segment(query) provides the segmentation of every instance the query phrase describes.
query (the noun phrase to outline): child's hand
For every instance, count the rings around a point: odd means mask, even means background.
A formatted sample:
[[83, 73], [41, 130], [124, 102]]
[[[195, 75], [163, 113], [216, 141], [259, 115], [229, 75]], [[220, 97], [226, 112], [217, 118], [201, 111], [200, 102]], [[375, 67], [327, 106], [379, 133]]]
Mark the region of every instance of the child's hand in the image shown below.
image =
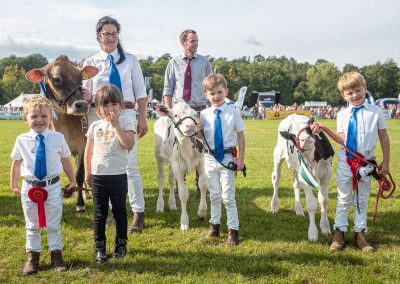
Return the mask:
[[237, 167], [237, 171], [236, 172], [243, 170], [244, 166], [244, 161], [242, 160], [237, 160], [236, 163]]
[[379, 166], [379, 169], [377, 173], [381, 175], [385, 175], [389, 173], [389, 164], [387, 162], [383, 161]]
[[310, 128], [313, 134], [318, 134], [321, 130], [320, 125], [318, 123], [314, 122], [310, 125]]
[[71, 188], [77, 187], [77, 183], [76, 182], [72, 182], [68, 185], [67, 190], [73, 189]]
[[11, 189], [14, 193], [15, 195], [20, 196], [21, 196], [21, 191], [19, 187], [17, 186], [13, 187]]
[[120, 127], [119, 120], [119, 113], [118, 113], [111, 111], [110, 111], [107, 116], [107, 119], [111, 124], [113, 128], [118, 128]]
[[91, 186], [91, 174], [87, 174], [89, 175], [85, 175], [85, 182], [90, 188]]
[[203, 129], [201, 125], [200, 124], [196, 124], [198, 125], [195, 125], [196, 133], [201, 132], [202, 128]]

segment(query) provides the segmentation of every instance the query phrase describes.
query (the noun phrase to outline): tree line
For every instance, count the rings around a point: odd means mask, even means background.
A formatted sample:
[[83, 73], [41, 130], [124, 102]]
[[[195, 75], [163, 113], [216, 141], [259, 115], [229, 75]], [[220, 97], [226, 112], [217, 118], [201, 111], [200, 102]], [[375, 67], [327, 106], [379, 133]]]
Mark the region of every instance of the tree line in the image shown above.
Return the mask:
[[[341, 71], [334, 63], [319, 58], [314, 64], [298, 62], [292, 58], [256, 55], [252, 58], [246, 57], [230, 60], [226, 58], [214, 58], [209, 56], [214, 72], [222, 73], [226, 77], [230, 91], [229, 98], [236, 100], [240, 87], [247, 86], [249, 92], [259, 92], [275, 90], [281, 92], [281, 104], [290, 105], [295, 102], [299, 104], [309, 101], [326, 101], [330, 104], [335, 106], [345, 103], [337, 91], [336, 86], [339, 76], [345, 72], [352, 71], [357, 71], [364, 75], [368, 85], [368, 89], [373, 95], [375, 99], [386, 97], [397, 97], [400, 92], [400, 69], [394, 59], [388, 59], [383, 63], [379, 62], [361, 67], [350, 64], [346, 64]], [[49, 62], [42, 54], [33, 54], [25, 57], [18, 57], [14, 55], [0, 59], [0, 104], [4, 104], [23, 93], [39, 93], [39, 86], [28, 81], [24, 77], [26, 71], [36, 68], [41, 68]], [[172, 58], [170, 54], [164, 54], [158, 58], [150, 57], [139, 60], [144, 76], [152, 78], [150, 86], [156, 99], [161, 100], [165, 71], [168, 61]]]

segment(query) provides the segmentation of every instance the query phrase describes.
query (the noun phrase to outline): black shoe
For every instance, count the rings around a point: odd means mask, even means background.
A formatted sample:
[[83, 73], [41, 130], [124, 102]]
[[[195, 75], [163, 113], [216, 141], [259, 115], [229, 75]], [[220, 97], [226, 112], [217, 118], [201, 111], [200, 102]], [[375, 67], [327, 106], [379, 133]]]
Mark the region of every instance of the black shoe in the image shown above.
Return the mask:
[[106, 262], [107, 262], [106, 249], [105, 242], [104, 240], [102, 241], [96, 241], [95, 244], [95, 259], [98, 264], [102, 264]]
[[112, 256], [114, 258], [123, 258], [127, 253], [127, 246], [126, 248], [127, 240], [125, 239], [117, 238], [115, 244], [115, 248], [114, 252]]

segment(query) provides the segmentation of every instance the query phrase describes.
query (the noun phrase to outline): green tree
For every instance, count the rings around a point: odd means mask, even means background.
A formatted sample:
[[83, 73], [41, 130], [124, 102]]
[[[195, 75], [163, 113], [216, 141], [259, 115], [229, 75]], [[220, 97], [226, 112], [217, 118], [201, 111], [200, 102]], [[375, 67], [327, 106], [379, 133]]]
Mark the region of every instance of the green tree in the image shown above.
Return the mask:
[[312, 100], [326, 101], [330, 104], [334, 105], [338, 105], [342, 103], [341, 97], [338, 93], [337, 87], [337, 82], [340, 74], [339, 71], [333, 63], [328, 62], [324, 60], [319, 60], [318, 63], [307, 71], [308, 90], [310, 95], [307, 99]]

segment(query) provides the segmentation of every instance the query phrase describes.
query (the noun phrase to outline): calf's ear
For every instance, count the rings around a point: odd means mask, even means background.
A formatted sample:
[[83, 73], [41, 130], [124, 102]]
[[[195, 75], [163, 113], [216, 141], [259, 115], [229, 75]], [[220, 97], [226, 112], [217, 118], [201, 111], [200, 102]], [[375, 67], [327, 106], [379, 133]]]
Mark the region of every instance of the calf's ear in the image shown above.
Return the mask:
[[297, 143], [294, 141], [296, 140], [296, 136], [288, 131], [281, 131], [279, 132], [282, 137], [293, 142], [293, 143]]
[[44, 75], [42, 70], [38, 68], [35, 68], [29, 71], [25, 74], [26, 79], [34, 83], [38, 83], [43, 80]]
[[85, 66], [80, 69], [82, 76], [83, 80], [87, 80], [97, 75], [99, 71], [97, 67], [91, 66]]
[[162, 116], [168, 116], [170, 112], [170, 111], [167, 107], [162, 104], [159, 104], [154, 107], [155, 112], [161, 117]]

